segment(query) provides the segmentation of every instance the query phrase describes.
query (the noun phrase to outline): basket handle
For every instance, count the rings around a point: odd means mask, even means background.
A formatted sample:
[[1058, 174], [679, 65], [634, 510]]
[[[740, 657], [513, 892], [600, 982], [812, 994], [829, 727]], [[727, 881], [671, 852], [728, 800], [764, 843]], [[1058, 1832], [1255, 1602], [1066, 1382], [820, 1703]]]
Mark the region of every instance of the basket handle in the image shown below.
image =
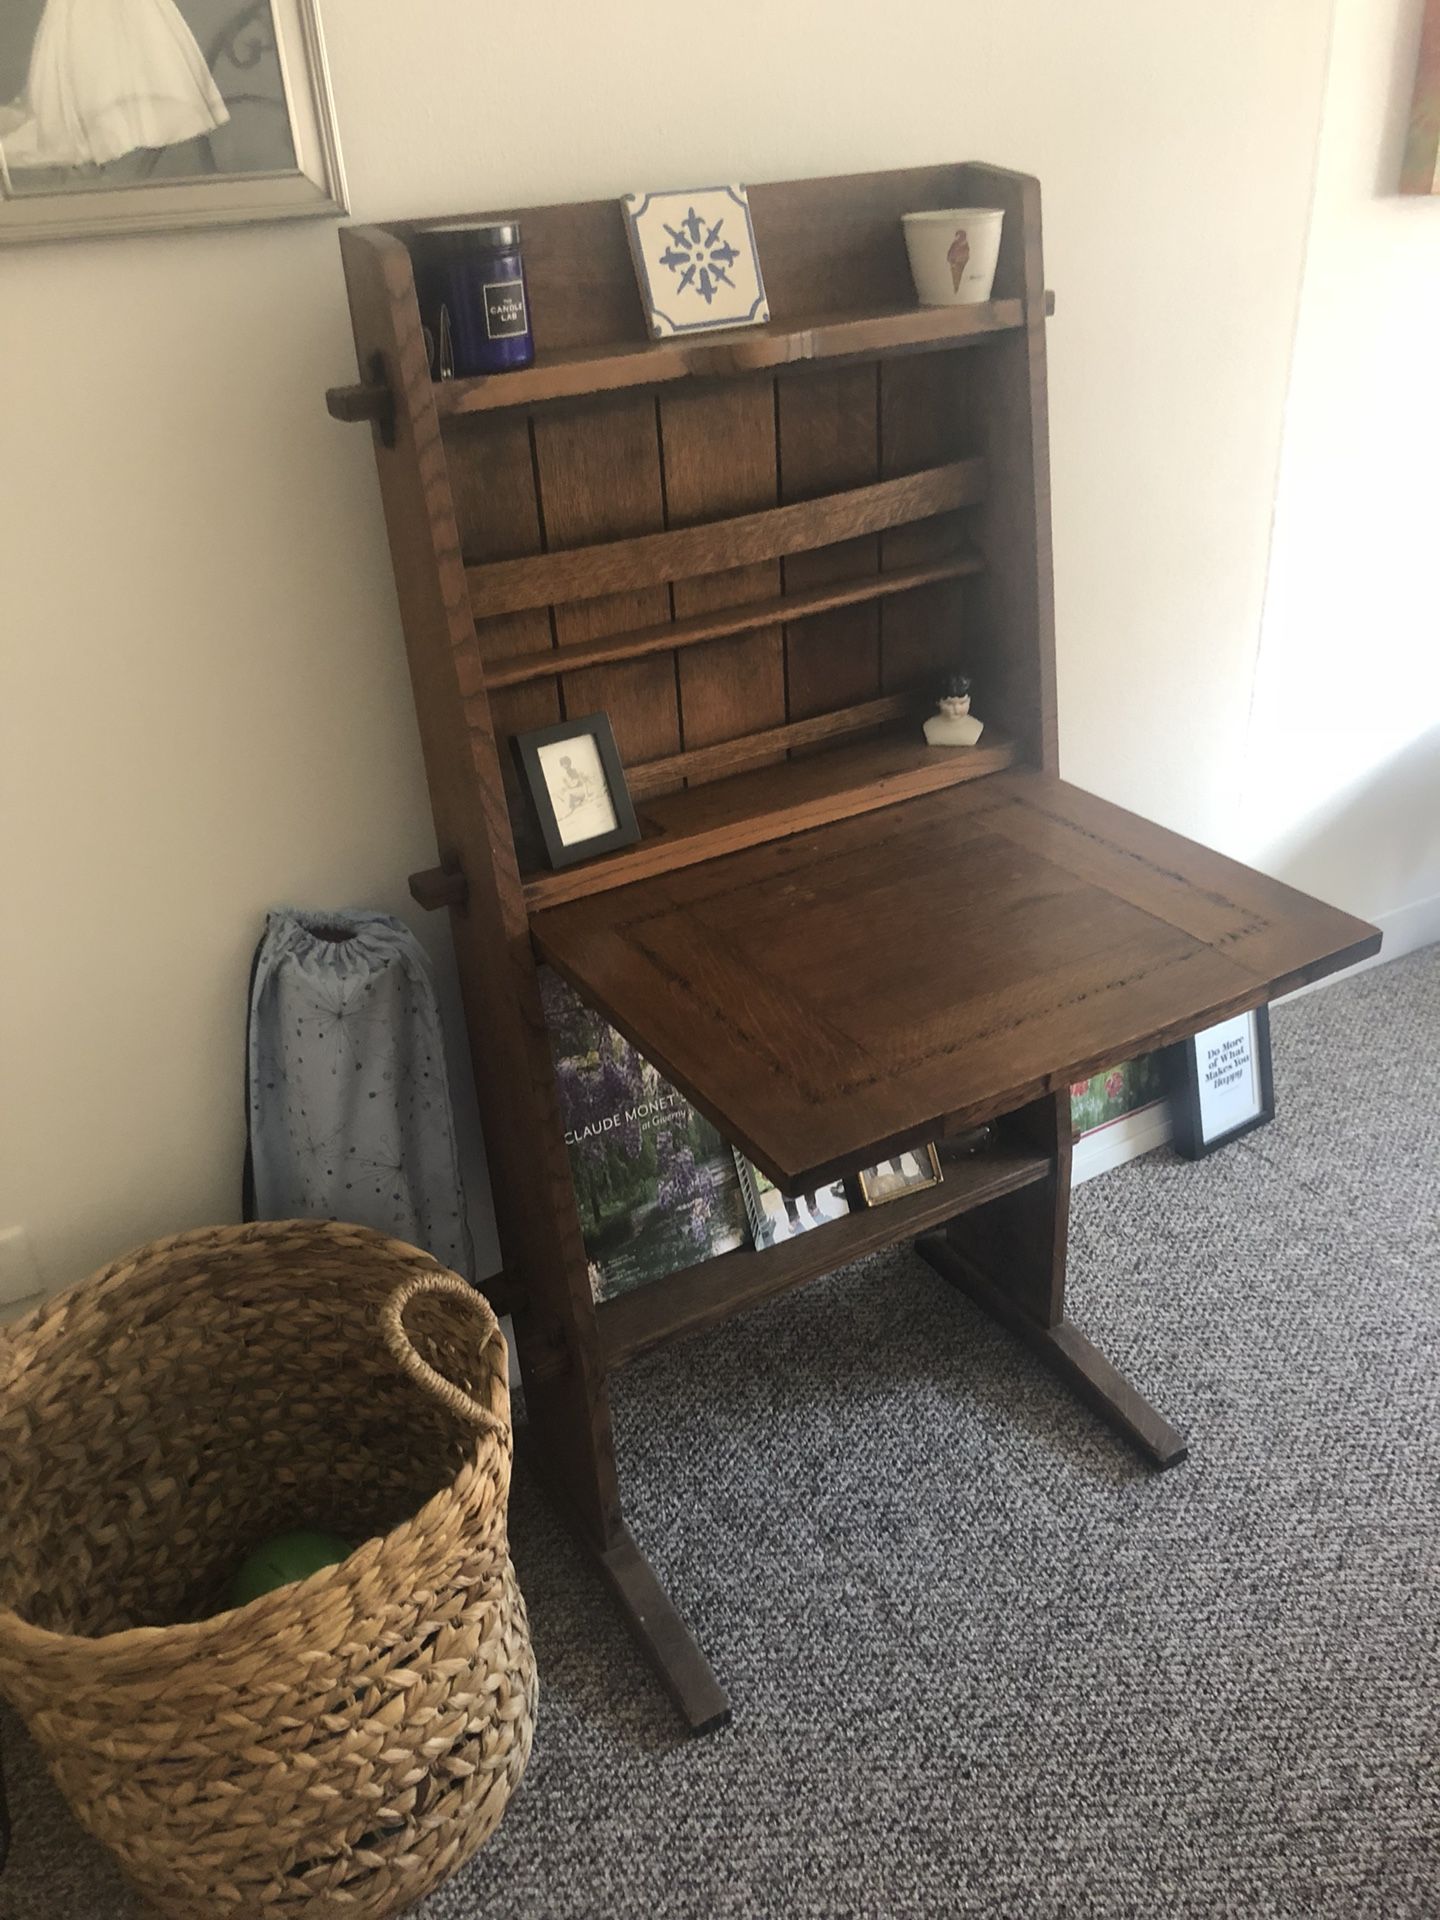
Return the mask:
[[423, 1294], [447, 1294], [461, 1301], [484, 1325], [487, 1342], [503, 1338], [495, 1314], [484, 1297], [459, 1276], [439, 1268], [415, 1271], [395, 1288], [380, 1311], [380, 1328], [387, 1351], [403, 1373], [464, 1421], [505, 1441], [509, 1435], [508, 1425], [459, 1386], [450, 1381], [420, 1356], [404, 1326], [404, 1314], [411, 1301]]

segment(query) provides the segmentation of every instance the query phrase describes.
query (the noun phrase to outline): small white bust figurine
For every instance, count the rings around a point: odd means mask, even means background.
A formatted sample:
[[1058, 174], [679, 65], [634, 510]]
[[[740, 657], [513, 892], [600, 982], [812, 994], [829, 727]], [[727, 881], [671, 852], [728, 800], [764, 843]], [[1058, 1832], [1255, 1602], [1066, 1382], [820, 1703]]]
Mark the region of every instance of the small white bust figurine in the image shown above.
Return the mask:
[[928, 745], [941, 747], [968, 747], [977, 743], [983, 731], [983, 723], [970, 714], [970, 681], [966, 676], [957, 674], [947, 678], [942, 689], [937, 712], [924, 722], [924, 733]]

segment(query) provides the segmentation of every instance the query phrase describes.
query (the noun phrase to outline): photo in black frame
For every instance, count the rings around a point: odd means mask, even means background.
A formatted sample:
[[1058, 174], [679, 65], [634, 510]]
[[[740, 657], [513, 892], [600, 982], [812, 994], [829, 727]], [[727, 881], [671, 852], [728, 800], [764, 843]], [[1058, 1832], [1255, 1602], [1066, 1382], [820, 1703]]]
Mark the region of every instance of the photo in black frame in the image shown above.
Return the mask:
[[560, 869], [596, 855], [637, 843], [641, 836], [611, 725], [606, 714], [600, 712], [515, 736], [512, 744], [537, 815], [551, 868]]
[[1263, 1005], [1192, 1036], [1169, 1050], [1173, 1142], [1178, 1153], [1189, 1159], [1199, 1159], [1273, 1119], [1275, 1111], [1269, 1008]]

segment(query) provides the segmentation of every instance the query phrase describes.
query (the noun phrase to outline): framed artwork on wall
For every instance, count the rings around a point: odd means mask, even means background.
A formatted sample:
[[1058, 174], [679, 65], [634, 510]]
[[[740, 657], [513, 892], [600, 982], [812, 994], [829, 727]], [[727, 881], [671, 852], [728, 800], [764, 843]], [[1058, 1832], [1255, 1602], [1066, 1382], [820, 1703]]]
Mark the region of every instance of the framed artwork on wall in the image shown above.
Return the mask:
[[1171, 1049], [1173, 1137], [1177, 1152], [1189, 1159], [1199, 1159], [1273, 1119], [1275, 1112], [1269, 1009], [1263, 1005], [1194, 1035]]
[[1415, 86], [1400, 185], [1401, 193], [1421, 195], [1440, 194], [1440, 0], [1427, 0], [1422, 22]]
[[346, 191], [316, 0], [6, 0], [0, 11], [0, 242], [19, 242], [346, 213]]

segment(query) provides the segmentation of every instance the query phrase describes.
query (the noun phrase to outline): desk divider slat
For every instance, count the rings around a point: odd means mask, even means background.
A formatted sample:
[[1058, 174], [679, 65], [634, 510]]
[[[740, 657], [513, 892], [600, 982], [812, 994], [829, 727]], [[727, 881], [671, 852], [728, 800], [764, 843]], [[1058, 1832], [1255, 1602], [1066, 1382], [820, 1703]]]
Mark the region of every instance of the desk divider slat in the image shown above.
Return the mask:
[[[663, 483], [653, 402], [641, 395], [622, 395], [583, 415], [552, 415], [536, 420], [533, 431], [536, 484], [547, 545], [565, 550], [586, 539], [641, 545], [665, 535], [650, 531], [664, 526]], [[566, 673], [560, 684], [566, 716], [608, 711], [622, 758], [639, 762], [676, 750], [682, 741], [673, 662], [654, 656]], [[555, 603], [552, 615], [556, 649], [662, 622], [670, 611], [670, 597], [663, 584], [624, 579], [586, 587], [579, 593], [540, 596]], [[494, 571], [547, 567], [548, 555], [503, 564]]]
[[516, 653], [489, 661], [485, 670], [486, 686], [493, 690], [547, 677], [577, 668], [694, 646], [728, 636], [745, 634], [873, 598], [894, 596], [982, 572], [985, 563], [979, 551], [965, 550], [929, 564], [905, 568], [883, 576], [836, 583], [786, 595], [778, 595], [650, 627], [542, 652]]
[[[839, 490], [879, 487], [878, 377], [874, 366], [858, 365], [777, 379], [776, 398], [782, 500], [793, 503], [835, 498]], [[867, 599], [785, 628], [788, 714], [795, 721], [815, 715], [835, 705], [866, 700], [880, 694], [879, 621], [876, 603]], [[794, 593], [841, 581], [874, 580], [880, 573], [877, 527], [869, 524], [851, 527], [852, 538], [836, 539], [789, 554], [782, 567], [784, 588]], [[917, 462], [911, 470], [944, 471], [943, 467]]]
[[674, 786], [678, 779], [713, 779], [783, 757], [786, 750], [815, 745], [877, 730], [916, 712], [916, 701], [910, 694], [878, 698], [713, 744], [642, 763], [627, 770], [627, 782], [633, 796], [642, 797]]
[[[458, 422], [444, 449], [461, 551], [476, 563], [542, 553], [544, 549], [529, 430], [523, 415], [496, 414]], [[456, 668], [467, 704], [485, 700], [485, 662], [492, 656], [548, 659], [556, 651], [550, 610], [542, 606], [476, 622], [476, 651], [457, 657]], [[490, 696], [481, 731], [492, 727], [500, 738], [557, 723], [562, 715], [559, 680], [550, 676], [496, 689]], [[517, 763], [509, 752], [500, 755], [500, 774], [515, 818], [524, 819], [524, 793]]]
[[985, 461], [971, 459], [791, 505], [689, 528], [466, 568], [472, 606], [476, 619], [546, 604], [551, 605], [631, 591], [826, 546], [981, 502], [985, 494]]
[[[983, 448], [974, 406], [975, 370], [956, 355], [942, 361], [905, 359], [881, 364], [879, 371], [881, 404], [881, 478], [974, 454]], [[951, 579], [902, 598], [887, 597], [880, 603], [881, 691], [891, 692], [922, 687], [933, 693], [947, 672], [974, 671], [966, 633], [967, 593]], [[881, 572], [901, 578], [946, 554], [957, 542], [954, 519], [938, 518], [893, 529], [881, 536]]]
[[[656, 400], [663, 462], [667, 529], [682, 529], [772, 508], [778, 503], [774, 400], [770, 383], [754, 380], [665, 391]], [[777, 624], [751, 624], [713, 645], [677, 651], [673, 657], [681, 713], [682, 749], [701, 749], [775, 727], [787, 719], [781, 634]], [[779, 562], [765, 561], [676, 581], [670, 589], [675, 626], [778, 593], [782, 583]]]

